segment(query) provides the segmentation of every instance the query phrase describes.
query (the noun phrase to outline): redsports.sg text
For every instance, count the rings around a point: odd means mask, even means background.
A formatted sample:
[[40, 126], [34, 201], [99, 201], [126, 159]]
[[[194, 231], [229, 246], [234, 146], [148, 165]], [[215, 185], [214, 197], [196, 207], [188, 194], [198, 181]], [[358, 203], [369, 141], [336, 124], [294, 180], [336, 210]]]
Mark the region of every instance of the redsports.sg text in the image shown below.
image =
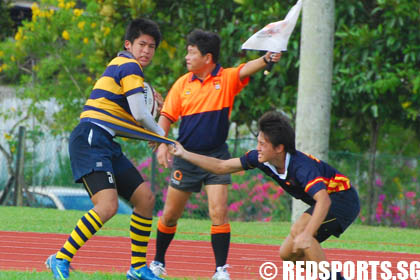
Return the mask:
[[[322, 280], [326, 280], [330, 279], [335, 280], [336, 278], [337, 272], [340, 272], [345, 279], [350, 280], [420, 280], [420, 261], [414, 261], [410, 262], [404, 261], [399, 261], [395, 263], [388, 261], [345, 261], [347, 262], [334, 261], [328, 262], [324, 261], [319, 263], [312, 261], [298, 261], [294, 263], [290, 261], [283, 261], [283, 280], [314, 280], [318, 279]], [[271, 279], [269, 278], [263, 278], [264, 279]]]

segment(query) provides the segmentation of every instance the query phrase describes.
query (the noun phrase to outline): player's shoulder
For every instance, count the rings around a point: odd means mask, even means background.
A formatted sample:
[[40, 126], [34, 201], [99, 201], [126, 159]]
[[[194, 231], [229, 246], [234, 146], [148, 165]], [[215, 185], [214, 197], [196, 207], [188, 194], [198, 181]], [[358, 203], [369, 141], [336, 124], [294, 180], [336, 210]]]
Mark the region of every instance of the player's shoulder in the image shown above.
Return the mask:
[[134, 59], [133, 58], [129, 58], [122, 56], [118, 56], [114, 58], [109, 62], [108, 66], [112, 66], [121, 67], [121, 66], [126, 67], [130, 67], [141, 68], [140, 64]]
[[172, 87], [173, 88], [177, 88], [181, 89], [185, 87], [189, 82], [191, 82], [193, 73], [189, 72], [188, 72], [179, 77], [174, 83]]
[[248, 160], [246, 161], [256, 162], [254, 163], [258, 162], [258, 151], [256, 150], [250, 150], [246, 152], [243, 156], [244, 157]]

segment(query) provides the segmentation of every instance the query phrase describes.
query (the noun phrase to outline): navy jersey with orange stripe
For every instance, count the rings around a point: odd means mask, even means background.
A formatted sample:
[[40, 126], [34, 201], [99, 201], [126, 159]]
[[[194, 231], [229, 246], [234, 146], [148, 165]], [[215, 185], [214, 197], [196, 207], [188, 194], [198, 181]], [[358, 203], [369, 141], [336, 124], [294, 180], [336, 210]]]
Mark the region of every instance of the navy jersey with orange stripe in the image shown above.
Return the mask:
[[136, 121], [131, 112], [127, 99], [130, 95], [138, 93], [144, 93], [144, 74], [141, 66], [130, 53], [126, 51], [122, 51], [110, 62], [102, 75], [95, 84], [93, 89], [84, 107], [80, 117], [80, 122], [92, 122], [104, 125], [114, 130], [117, 136], [121, 136], [138, 139], [165, 142], [165, 139], [154, 133], [146, 130]]
[[279, 174], [266, 163], [260, 163], [258, 160], [258, 153], [255, 149], [247, 153], [240, 158], [241, 163], [244, 170], [258, 168], [273, 179], [286, 191], [294, 197], [301, 200], [310, 205], [314, 205], [315, 201], [312, 197], [320, 190], [325, 189], [329, 193], [337, 192], [349, 189], [351, 186], [349, 178], [343, 175], [337, 170], [326, 163], [310, 155], [307, 155], [297, 150], [295, 154], [291, 154], [289, 163], [287, 167], [287, 174], [285, 179], [280, 178]]
[[161, 115], [165, 116], [173, 122], [181, 118], [178, 141], [187, 149], [193, 151], [206, 151], [214, 149], [224, 144], [228, 136], [229, 124], [229, 119], [235, 96], [249, 83], [249, 78], [246, 78], [241, 81], [239, 77], [239, 72], [244, 64], [234, 68], [224, 68], [217, 64], [216, 67], [208, 77], [203, 81], [199, 80], [192, 72], [185, 74], [176, 81], [169, 92], [165, 100]]

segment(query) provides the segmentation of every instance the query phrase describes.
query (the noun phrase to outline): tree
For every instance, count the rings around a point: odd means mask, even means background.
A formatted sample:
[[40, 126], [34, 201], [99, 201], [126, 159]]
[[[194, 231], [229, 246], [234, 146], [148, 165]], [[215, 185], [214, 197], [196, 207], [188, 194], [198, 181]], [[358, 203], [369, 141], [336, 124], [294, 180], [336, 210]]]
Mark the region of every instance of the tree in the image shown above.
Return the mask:
[[[327, 160], [328, 156], [328, 149], [330, 125], [331, 91], [333, 56], [334, 34], [334, 0], [319, 0], [317, 1], [305, 1], [303, 9], [302, 29], [300, 63], [299, 82], [296, 122], [296, 145], [298, 149], [311, 154], [323, 160]], [[293, 199], [293, 204], [292, 221], [296, 221], [305, 209], [305, 204]]]
[[13, 30], [13, 22], [10, 16], [10, 1], [6, 0], [2, 0], [4, 1], [0, 1], [0, 41], [4, 40], [7, 37], [12, 34]]
[[367, 192], [361, 192], [367, 199], [369, 222], [373, 222], [373, 209], [377, 195], [374, 185], [376, 171], [375, 162], [382, 129], [390, 124], [411, 128], [419, 134], [420, 128], [420, 74], [420, 37], [417, 27], [420, 21], [420, 14], [416, 11], [420, 9], [420, 2], [405, 0], [401, 1], [387, 0], [380, 1], [352, 1], [340, 4], [337, 8], [338, 17], [336, 37], [334, 78], [333, 107], [335, 117], [335, 127], [343, 133], [334, 133], [332, 141], [339, 145], [341, 139], [351, 139], [362, 152], [367, 151], [369, 155], [368, 176], [369, 180]]

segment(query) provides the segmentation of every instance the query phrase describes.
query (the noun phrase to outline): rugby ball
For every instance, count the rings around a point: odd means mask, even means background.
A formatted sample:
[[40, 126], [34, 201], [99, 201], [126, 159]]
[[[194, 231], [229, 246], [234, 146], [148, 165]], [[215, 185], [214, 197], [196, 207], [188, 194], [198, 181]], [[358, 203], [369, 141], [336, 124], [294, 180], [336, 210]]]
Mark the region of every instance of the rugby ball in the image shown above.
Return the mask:
[[149, 83], [145, 82], [144, 83], [144, 96], [146, 105], [149, 111], [154, 118], [158, 117], [157, 116], [157, 112], [158, 106], [157, 101], [155, 97], [155, 92], [153, 88]]

